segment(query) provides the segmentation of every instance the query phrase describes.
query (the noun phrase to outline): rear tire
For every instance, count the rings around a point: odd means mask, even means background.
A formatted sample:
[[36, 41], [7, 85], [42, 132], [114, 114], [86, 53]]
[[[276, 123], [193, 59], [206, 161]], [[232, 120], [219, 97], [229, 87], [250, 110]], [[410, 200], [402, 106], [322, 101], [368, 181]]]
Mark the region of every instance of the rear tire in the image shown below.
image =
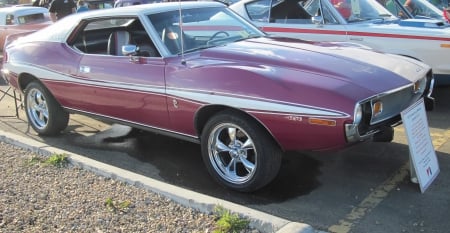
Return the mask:
[[208, 171], [213, 178], [219, 183], [231, 189], [242, 192], [251, 192], [261, 188], [273, 180], [278, 173], [281, 165], [282, 151], [265, 129], [264, 129], [251, 118], [243, 114], [238, 113], [234, 111], [226, 110], [212, 117], [205, 125], [201, 138], [202, 156]]
[[25, 98], [24, 96], [26, 114], [28, 119], [29, 123], [32, 127], [39, 135], [52, 136], [59, 134], [63, 130], [67, 127], [69, 119], [69, 115], [60, 105], [43, 85], [37, 82], [32, 82], [25, 88]]

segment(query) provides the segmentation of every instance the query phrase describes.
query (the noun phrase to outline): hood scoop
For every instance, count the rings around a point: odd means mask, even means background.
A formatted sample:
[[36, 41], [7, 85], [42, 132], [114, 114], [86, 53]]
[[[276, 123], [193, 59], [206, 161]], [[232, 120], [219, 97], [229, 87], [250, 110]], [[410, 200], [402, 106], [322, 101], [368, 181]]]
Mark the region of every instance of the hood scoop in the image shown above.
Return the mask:
[[399, 23], [400, 26], [416, 27], [421, 28], [444, 28], [448, 27], [442, 20], [430, 19], [404, 19], [406, 20], [401, 20]]

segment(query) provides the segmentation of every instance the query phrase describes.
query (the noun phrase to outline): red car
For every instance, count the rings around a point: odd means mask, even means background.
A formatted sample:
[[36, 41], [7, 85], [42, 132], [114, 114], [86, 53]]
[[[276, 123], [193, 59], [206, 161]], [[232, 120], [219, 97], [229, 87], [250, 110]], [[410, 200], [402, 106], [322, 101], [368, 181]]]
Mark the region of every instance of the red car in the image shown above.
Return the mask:
[[14, 6], [10, 7], [0, 8], [0, 51], [2, 51], [6, 37], [11, 34], [24, 33], [22, 32], [33, 31], [38, 30], [51, 24], [52, 22], [49, 16], [48, 9], [42, 7], [20, 6]]
[[401, 123], [400, 112], [423, 97], [428, 99], [432, 89], [432, 74], [429, 66], [413, 59], [379, 53], [358, 45], [346, 43], [316, 42], [268, 36], [219, 2], [204, 2], [158, 3], [103, 10], [71, 15], [46, 28], [15, 40], [10, 35], [5, 49], [2, 73], [9, 84], [24, 93], [26, 113], [31, 126], [39, 135], [57, 135], [67, 127], [70, 113], [80, 113], [154, 132], [200, 143], [204, 162], [209, 172], [216, 181], [232, 189], [247, 192], [256, 190], [268, 184], [278, 173], [284, 151], [293, 150], [321, 150], [342, 148], [368, 139], [391, 141], [393, 134], [392, 127]]

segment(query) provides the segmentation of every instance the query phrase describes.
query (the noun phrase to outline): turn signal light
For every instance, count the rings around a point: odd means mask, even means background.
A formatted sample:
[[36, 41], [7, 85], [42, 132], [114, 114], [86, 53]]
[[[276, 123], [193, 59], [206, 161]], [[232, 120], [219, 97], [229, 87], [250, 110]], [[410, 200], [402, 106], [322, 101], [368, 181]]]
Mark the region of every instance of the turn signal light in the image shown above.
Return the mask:
[[414, 93], [415, 93], [419, 92], [421, 84], [420, 81], [418, 81], [414, 83], [413, 89]]
[[317, 118], [309, 118], [308, 120], [309, 124], [321, 125], [328, 126], [336, 126], [336, 121], [334, 120], [323, 119]]
[[374, 117], [381, 113], [383, 110], [383, 105], [381, 101], [376, 101], [378, 102], [373, 103], [372, 108], [372, 114], [373, 112], [372, 116]]

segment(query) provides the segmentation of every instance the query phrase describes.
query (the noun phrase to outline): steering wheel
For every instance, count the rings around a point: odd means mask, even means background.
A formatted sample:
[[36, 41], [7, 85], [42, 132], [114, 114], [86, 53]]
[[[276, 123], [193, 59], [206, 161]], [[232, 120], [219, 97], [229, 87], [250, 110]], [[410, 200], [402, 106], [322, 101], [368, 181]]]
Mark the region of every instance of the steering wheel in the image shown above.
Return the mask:
[[210, 37], [209, 41], [210, 39], [210, 41], [216, 39], [214, 38], [221, 34], [225, 34], [228, 38], [229, 37], [229, 33], [228, 33], [225, 31], [219, 31], [215, 33]]

